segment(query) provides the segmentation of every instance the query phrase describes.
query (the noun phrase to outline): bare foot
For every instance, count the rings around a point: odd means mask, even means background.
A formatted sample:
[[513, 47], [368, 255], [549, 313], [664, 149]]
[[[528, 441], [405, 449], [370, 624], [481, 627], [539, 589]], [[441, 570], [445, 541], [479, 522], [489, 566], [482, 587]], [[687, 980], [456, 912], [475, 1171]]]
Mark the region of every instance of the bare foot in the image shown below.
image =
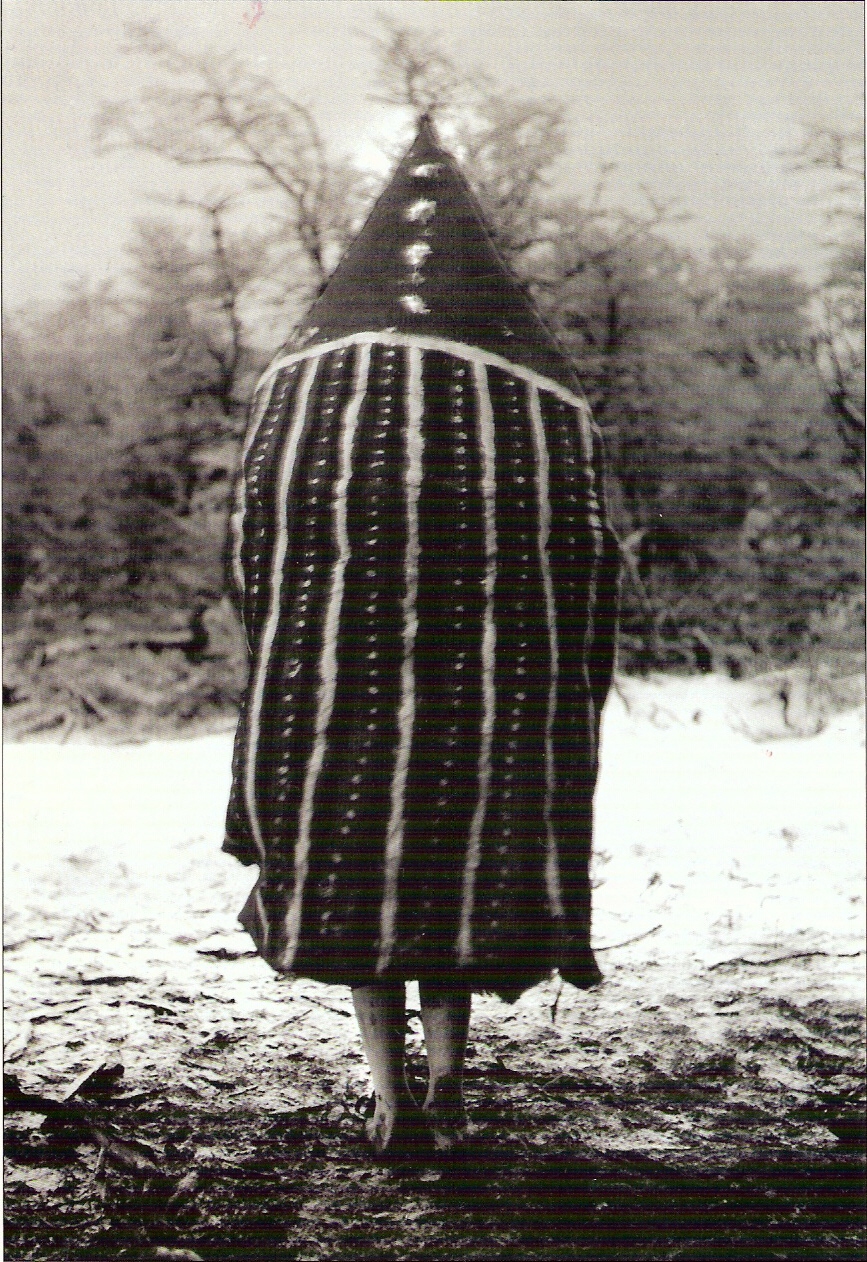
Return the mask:
[[377, 1096], [374, 1116], [365, 1123], [365, 1133], [373, 1151], [379, 1158], [402, 1160], [422, 1159], [430, 1151], [430, 1135], [421, 1112], [413, 1100], [402, 1101], [398, 1104], [389, 1104]]
[[462, 1088], [460, 1080], [455, 1075], [445, 1075], [430, 1085], [423, 1109], [423, 1115], [432, 1134], [435, 1148], [438, 1153], [445, 1154], [452, 1152], [464, 1142], [468, 1133], [468, 1121], [462, 1098]]

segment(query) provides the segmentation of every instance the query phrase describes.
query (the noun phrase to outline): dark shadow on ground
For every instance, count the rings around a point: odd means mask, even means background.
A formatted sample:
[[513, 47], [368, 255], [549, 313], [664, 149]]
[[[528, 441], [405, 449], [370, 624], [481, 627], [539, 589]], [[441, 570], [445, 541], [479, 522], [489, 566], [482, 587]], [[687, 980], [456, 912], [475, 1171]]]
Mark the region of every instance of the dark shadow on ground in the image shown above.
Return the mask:
[[13, 1112], [7, 1116], [7, 1156], [36, 1170], [61, 1171], [62, 1181], [42, 1192], [20, 1182], [6, 1186], [6, 1258], [11, 1262], [108, 1262], [173, 1256], [171, 1250], [190, 1250], [205, 1262], [279, 1262], [285, 1259], [599, 1259], [629, 1262], [791, 1259], [816, 1262], [864, 1257], [864, 1161], [841, 1143], [816, 1152], [767, 1150], [713, 1169], [685, 1170], [633, 1151], [597, 1151], [575, 1142], [540, 1147], [510, 1129], [492, 1102], [480, 1110], [478, 1135], [461, 1157], [437, 1165], [374, 1166], [360, 1138], [361, 1102], [339, 1122], [328, 1122], [328, 1109], [302, 1109], [267, 1117], [250, 1108], [211, 1113], [162, 1101], [112, 1104], [112, 1124], [159, 1138], [165, 1174], [148, 1181], [118, 1169], [96, 1170], [96, 1150], [63, 1125], [25, 1126]]

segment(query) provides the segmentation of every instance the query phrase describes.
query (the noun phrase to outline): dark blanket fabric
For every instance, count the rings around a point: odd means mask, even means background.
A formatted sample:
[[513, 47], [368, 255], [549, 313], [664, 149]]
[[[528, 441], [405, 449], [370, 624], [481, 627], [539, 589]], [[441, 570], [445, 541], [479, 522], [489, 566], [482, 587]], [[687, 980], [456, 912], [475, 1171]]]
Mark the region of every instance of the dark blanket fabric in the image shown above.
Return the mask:
[[599, 439], [583, 400], [562, 384], [488, 350], [396, 329], [344, 335], [277, 359], [258, 389], [248, 432], [233, 524], [234, 570], [250, 654], [250, 675], [236, 738], [225, 849], [261, 872], [241, 919], [275, 970], [355, 986], [389, 978], [458, 981], [512, 1000], [558, 967], [566, 981], [586, 987], [601, 979], [590, 946], [590, 854], [600, 712], [611, 681], [616, 619], [619, 550], [606, 518]]

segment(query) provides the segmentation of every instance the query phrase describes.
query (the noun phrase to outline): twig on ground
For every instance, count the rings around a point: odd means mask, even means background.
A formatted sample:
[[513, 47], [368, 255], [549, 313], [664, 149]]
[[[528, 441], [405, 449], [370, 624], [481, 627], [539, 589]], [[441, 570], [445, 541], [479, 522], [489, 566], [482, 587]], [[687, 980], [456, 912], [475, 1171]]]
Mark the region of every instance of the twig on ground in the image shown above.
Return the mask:
[[87, 1002], [82, 1000], [76, 1001], [48, 1001], [52, 1006], [32, 1010], [24, 1014], [24, 1019], [36, 1024], [51, 1021], [59, 1021], [70, 1015], [87, 1007]]
[[172, 1209], [185, 1200], [189, 1199], [198, 1189], [201, 1182], [201, 1172], [194, 1168], [181, 1178], [167, 1201], [167, 1208]]
[[162, 1002], [133, 998], [126, 1001], [134, 1005], [162, 1014], [177, 1016], [179, 1015], [178, 1009]]
[[819, 950], [793, 953], [761, 960], [750, 960], [743, 957], [735, 957], [731, 959], [718, 962], [708, 967], [707, 971], [711, 971], [728, 966], [739, 964], [752, 967], [761, 967], [791, 960], [817, 957], [840, 958], [855, 958], [865, 954], [865, 949], [852, 952], [838, 953]]
[[97, 1194], [104, 1203], [107, 1199], [106, 1167], [106, 1150], [101, 1147], [98, 1154], [97, 1163], [93, 1175], [93, 1180], [96, 1188]]
[[300, 997], [308, 1001], [334, 1013], [342, 1016], [349, 1017], [353, 1015], [350, 1011], [332, 1005], [303, 992]]
[[28, 935], [4, 943], [4, 951], [9, 952], [15, 950], [28, 943], [33, 942], [50, 942], [55, 940], [51, 935]]
[[593, 948], [597, 952], [606, 951], [632, 944], [652, 935], [662, 928], [662, 924], [658, 924], [647, 931], [618, 943]]
[[299, 1007], [292, 1012], [287, 1016], [283, 1017], [267, 1026], [262, 1026], [261, 1031], [262, 1035], [270, 1034], [279, 1029], [288, 1025], [292, 1022], [308, 1015], [311, 1008], [303, 1008]]
[[79, 984], [84, 986], [105, 985], [115, 986], [130, 983], [141, 983], [142, 979], [138, 977], [126, 975], [102, 975], [90, 978], [79, 976], [76, 978], [68, 978], [68, 980], [75, 981]]
[[154, 1248], [149, 1256], [157, 1262], [203, 1262], [201, 1255], [190, 1249], [159, 1246]]
[[124, 1066], [120, 1061], [109, 1062], [103, 1061], [80, 1076], [67, 1091], [63, 1098], [63, 1102], [69, 1102], [75, 1097], [92, 1093], [104, 1095], [113, 1090], [115, 1086], [124, 1073]]
[[[64, 687], [67, 692], [82, 703], [86, 709], [90, 711], [101, 721], [106, 722], [112, 717], [109, 710], [97, 701], [90, 692], [73, 683], [68, 680], [64, 680]], [[70, 716], [71, 725], [70, 732], [76, 724], [75, 719]]]
[[564, 989], [564, 983], [561, 977], [558, 990], [551, 1008], [551, 1020], [552, 1024], [556, 1024], [556, 1018], [558, 1006]]
[[11, 715], [7, 721], [7, 733], [14, 738], [20, 738], [35, 734], [42, 731], [67, 725], [68, 713], [66, 709], [57, 709], [47, 712], [35, 707], [28, 707], [27, 714]]

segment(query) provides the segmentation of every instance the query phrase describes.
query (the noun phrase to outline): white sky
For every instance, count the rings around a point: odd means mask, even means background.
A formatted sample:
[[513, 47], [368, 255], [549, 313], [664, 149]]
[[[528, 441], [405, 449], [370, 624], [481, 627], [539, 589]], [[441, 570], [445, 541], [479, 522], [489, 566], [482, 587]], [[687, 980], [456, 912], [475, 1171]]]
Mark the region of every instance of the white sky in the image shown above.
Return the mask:
[[764, 264], [798, 267], [815, 276], [821, 223], [804, 181], [786, 171], [777, 151], [795, 142], [798, 124], [815, 122], [848, 129], [863, 116], [864, 6], [860, 0], [474, 0], [264, 0], [262, 17], [252, 29], [243, 19], [252, 12], [251, 0], [5, 0], [3, 7], [3, 297], [7, 310], [34, 299], [52, 299], [82, 276], [97, 280], [120, 273], [132, 218], [155, 211], [146, 195], [166, 190], [169, 175], [159, 160], [130, 154], [96, 158], [91, 145], [91, 122], [100, 101], [124, 99], [152, 75], [148, 67], [120, 53], [125, 22], [158, 19], [166, 33], [187, 48], [234, 49], [313, 110], [334, 153], [363, 154], [394, 124], [385, 108], [365, 98], [373, 90], [374, 60], [361, 34], [379, 11], [442, 35], [446, 49], [460, 65], [490, 72], [503, 88], [524, 96], [556, 96], [568, 106], [570, 149], [561, 171], [562, 187], [588, 191], [600, 161], [617, 162], [616, 200], [637, 206], [641, 183], [662, 199], [675, 198], [694, 218], [680, 238], [699, 248], [713, 236], [753, 237]]

